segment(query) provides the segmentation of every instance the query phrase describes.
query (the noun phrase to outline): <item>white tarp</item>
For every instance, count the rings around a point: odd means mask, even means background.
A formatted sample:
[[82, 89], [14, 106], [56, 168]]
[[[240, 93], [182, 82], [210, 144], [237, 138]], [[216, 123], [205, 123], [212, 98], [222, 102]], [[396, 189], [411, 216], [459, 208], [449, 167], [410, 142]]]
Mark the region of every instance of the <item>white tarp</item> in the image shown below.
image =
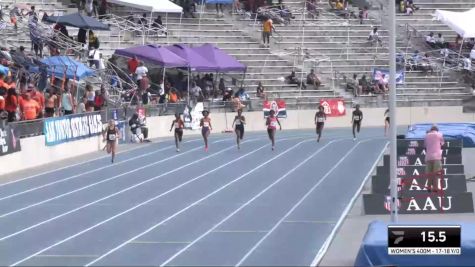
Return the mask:
[[170, 13], [182, 13], [183, 8], [170, 1], [166, 0], [110, 0], [107, 2], [111, 3], [144, 10], [151, 12]]
[[434, 14], [435, 18], [448, 26], [457, 33], [465, 39], [468, 38], [475, 38], [475, 8], [464, 12], [457, 12], [441, 10], [436, 10], [436, 13]]

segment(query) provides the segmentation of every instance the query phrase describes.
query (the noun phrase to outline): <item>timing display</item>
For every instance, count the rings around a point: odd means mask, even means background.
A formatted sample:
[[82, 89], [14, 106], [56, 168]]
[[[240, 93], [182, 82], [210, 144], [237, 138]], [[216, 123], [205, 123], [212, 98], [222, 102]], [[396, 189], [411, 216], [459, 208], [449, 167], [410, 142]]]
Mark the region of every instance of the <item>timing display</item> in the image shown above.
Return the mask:
[[405, 225], [396, 225], [392, 226], [388, 226], [388, 254], [393, 255], [461, 255], [461, 229], [460, 225], [454, 225], [450, 226], [444, 225], [429, 225], [423, 226]]

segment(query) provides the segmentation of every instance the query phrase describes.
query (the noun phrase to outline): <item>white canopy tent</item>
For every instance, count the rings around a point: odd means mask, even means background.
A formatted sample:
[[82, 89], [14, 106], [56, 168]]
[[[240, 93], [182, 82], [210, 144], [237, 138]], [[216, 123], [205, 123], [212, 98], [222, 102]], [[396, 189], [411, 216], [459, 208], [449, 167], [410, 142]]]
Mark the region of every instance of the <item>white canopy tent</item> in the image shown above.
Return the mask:
[[471, 38], [475, 38], [475, 8], [464, 12], [457, 12], [441, 10], [436, 10], [434, 15], [436, 20], [438, 20], [445, 24], [460, 35], [464, 39]]
[[107, 1], [114, 4], [126, 6], [148, 11], [153, 13], [157, 12], [164, 13], [182, 13], [183, 8], [170, 1], [166, 0], [139, 0], [141, 1], [135, 0], [111, 0]]

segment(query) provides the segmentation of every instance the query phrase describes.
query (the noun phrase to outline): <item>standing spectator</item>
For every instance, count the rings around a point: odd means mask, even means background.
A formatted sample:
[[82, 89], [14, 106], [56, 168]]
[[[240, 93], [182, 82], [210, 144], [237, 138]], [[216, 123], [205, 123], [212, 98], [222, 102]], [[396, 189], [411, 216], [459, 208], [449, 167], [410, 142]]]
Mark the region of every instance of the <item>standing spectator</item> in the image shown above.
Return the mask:
[[143, 13], [141, 18], [139, 18], [138, 23], [139, 24], [143, 26], [144, 27], [148, 24], [147, 21], [147, 14], [145, 13]]
[[105, 103], [105, 101], [104, 97], [99, 90], [95, 92], [94, 105], [94, 111], [100, 111], [103, 107]]
[[142, 61], [140, 61], [138, 66], [135, 71], [136, 79], [136, 80], [139, 86], [140, 84], [140, 80], [147, 75], [148, 71], [148, 69], [144, 64]]
[[84, 46], [86, 44], [87, 38], [87, 31], [85, 29], [81, 28], [78, 31], [77, 39], [80, 44], [81, 42]]
[[18, 28], [17, 21], [17, 17], [21, 17], [21, 14], [18, 7], [16, 6], [14, 6], [11, 10], [9, 16], [10, 14], [10, 20], [13, 25], [14, 25], [14, 29], [17, 30]]
[[92, 112], [94, 109], [94, 104], [95, 94], [93, 90], [93, 87], [89, 84], [86, 85], [86, 90], [85, 97], [87, 98], [86, 109], [88, 112]]
[[202, 95], [202, 89], [195, 83], [197, 82], [193, 82], [192, 85], [192, 89], [191, 87], [190, 93], [193, 103], [195, 103], [199, 102], [200, 98]]
[[347, 89], [351, 90], [356, 98], [358, 96], [361, 94], [357, 76], [359, 75], [355, 74], [354, 74], [352, 79], [351, 80], [347, 82]]
[[135, 75], [135, 73], [137, 68], [139, 64], [139, 61], [135, 55], [134, 57], [128, 60], [127, 63], [129, 73], [133, 78]]
[[163, 25], [162, 20], [160, 15], [159, 14], [155, 20], [154, 19], [153, 26], [155, 28], [162, 28]]
[[50, 117], [54, 117], [56, 113], [57, 108], [59, 104], [57, 95], [54, 93], [52, 88], [48, 88], [46, 93], [45, 96], [46, 100], [45, 101], [45, 116], [46, 118]]
[[364, 8], [359, 10], [359, 14], [360, 24], [363, 24], [363, 21], [366, 19], [368, 19], [368, 7], [366, 6], [364, 6]]
[[314, 72], [314, 71], [312, 68], [311, 71], [307, 76], [307, 84], [315, 86], [316, 89], [318, 89], [321, 84], [321, 82], [320, 80]]
[[40, 118], [43, 116], [43, 112], [45, 105], [45, 100], [44, 96], [41, 92], [37, 91], [36, 87], [32, 84], [29, 84], [28, 87], [27, 91], [30, 92], [31, 98], [36, 101], [39, 105], [40, 107], [40, 111], [38, 115], [38, 118]]
[[219, 83], [218, 88], [221, 94], [224, 94], [226, 88], [225, 87], [224, 78], [220, 78], [220, 79]]
[[106, 16], [108, 8], [108, 5], [107, 0], [101, 0], [101, 3], [100, 3], [98, 11], [99, 19], [104, 18]]
[[227, 101], [231, 101], [233, 94], [233, 90], [230, 88], [226, 88], [228, 89], [224, 91], [223, 97], [222, 101], [227, 102]]
[[15, 88], [9, 88], [11, 89], [7, 90], [7, 94], [5, 98], [5, 110], [8, 114], [8, 122], [12, 122], [16, 120], [16, 116], [18, 105], [18, 96], [17, 96]]
[[76, 113], [78, 114], [85, 113], [86, 111], [86, 107], [87, 99], [86, 97], [82, 97], [81, 101], [78, 106], [77, 111]]
[[377, 43], [381, 45], [382, 43], [381, 39], [380, 39], [378, 31], [378, 27], [373, 27], [373, 28], [369, 35], [368, 40], [372, 42], [373, 43]]
[[360, 92], [365, 93], [371, 92], [370, 91], [370, 86], [368, 81], [366, 77], [366, 75], [363, 75], [361, 79], [359, 79], [358, 84], [360, 88]]
[[260, 98], [265, 98], [266, 96], [264, 86], [263, 86], [261, 81], [259, 81], [259, 82], [256, 89], [256, 96]]
[[95, 12], [94, 11], [94, 5], [93, 0], [86, 0], [86, 5], [85, 7], [87, 16], [91, 17], [93, 16]]
[[444, 38], [441, 33], [438, 33], [438, 35], [435, 39], [436, 43], [436, 46], [440, 48], [444, 48], [446, 45], [445, 39]]
[[23, 120], [32, 120], [37, 119], [38, 115], [40, 111], [40, 107], [38, 103], [34, 100], [31, 97], [29, 93], [25, 93], [27, 94], [24, 94], [23, 99], [20, 103], [20, 108], [22, 116], [21, 116]]
[[[426, 135], [425, 140], [426, 155], [425, 156], [426, 170], [426, 174], [430, 175], [431, 174], [435, 174], [442, 170], [442, 151], [441, 149], [444, 144], [444, 139], [442, 134], [438, 131], [438, 127], [435, 125], [433, 125]], [[436, 177], [430, 177], [428, 187], [429, 192], [433, 191], [437, 191], [436, 186]]]
[[94, 49], [94, 48], [97, 49], [100, 47], [100, 43], [98, 38], [92, 30], [89, 30], [89, 50]]
[[436, 39], [434, 37], [434, 33], [432, 32], [430, 32], [429, 35], [427, 35], [425, 39], [426, 39], [426, 45], [427, 43], [430, 47], [434, 48], [436, 45]]
[[168, 96], [168, 102], [171, 103], [177, 103], [179, 99], [179, 97], [177, 91], [173, 88], [172, 88], [169, 93]]
[[272, 20], [270, 18], [266, 18], [263, 24], [263, 30], [262, 34], [263, 42], [264, 47], [266, 47], [266, 40], [267, 42], [267, 47], [270, 47], [270, 37], [272, 33], [273, 29], [275, 31]]
[[66, 115], [70, 115], [74, 113], [74, 107], [75, 107], [73, 98], [69, 88], [70, 87], [66, 87], [63, 92], [61, 98], [61, 106], [63, 110], [63, 114]]
[[216, 7], [217, 17], [222, 17], [224, 16], [223, 5], [222, 3], [216, 3]]
[[89, 61], [89, 65], [90, 67], [94, 66], [96, 69], [100, 69], [100, 62], [101, 58], [100, 51], [94, 46], [93, 45], [89, 51], [88, 59]]

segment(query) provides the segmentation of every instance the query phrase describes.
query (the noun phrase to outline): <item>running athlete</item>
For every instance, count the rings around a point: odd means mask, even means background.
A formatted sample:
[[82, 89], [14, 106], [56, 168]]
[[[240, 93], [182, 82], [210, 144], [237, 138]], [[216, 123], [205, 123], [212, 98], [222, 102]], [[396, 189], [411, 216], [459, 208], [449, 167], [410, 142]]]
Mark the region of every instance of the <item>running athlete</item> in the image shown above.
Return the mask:
[[172, 131], [173, 127], [175, 128], [174, 137], [175, 138], [176, 150], [178, 153], [180, 150], [180, 143], [182, 142], [182, 138], [183, 134], [184, 123], [180, 116], [181, 115], [177, 113], [176, 115], [175, 113], [175, 119], [172, 123], [171, 125], [170, 132]]
[[317, 138], [317, 142], [319, 142], [321, 137], [324, 126], [324, 123], [327, 117], [324, 111], [324, 107], [320, 105], [318, 109], [318, 112], [316, 112], [314, 121], [315, 119]]
[[278, 124], [281, 131], [282, 129], [280, 122], [276, 116], [275, 117], [275, 112], [274, 110], [270, 110], [270, 114], [267, 118], [266, 122], [267, 130], [269, 137], [272, 143], [272, 150], [274, 150], [275, 146], [275, 134], [277, 126]]
[[232, 127], [236, 126], [235, 127], [236, 139], [237, 144], [237, 148], [240, 149], [240, 140], [242, 140], [244, 135], [244, 126], [246, 122], [245, 123], [245, 118], [246, 117], [242, 116], [242, 109], [238, 109], [237, 114], [237, 116], [235, 116]]
[[209, 111], [205, 110], [202, 113], [204, 117], [204, 118], [201, 119], [200, 123], [200, 127], [202, 127], [202, 135], [204, 139], [205, 147], [205, 152], [208, 152], [208, 138], [212, 129], [211, 120], [208, 116], [209, 116]]
[[103, 134], [103, 140], [107, 142], [106, 145], [107, 152], [108, 154], [112, 153], [112, 157], [111, 161], [113, 164], [114, 160], [116, 151], [117, 144], [117, 140], [120, 138], [120, 134], [118, 129], [115, 124], [114, 120], [110, 120], [108, 125], [106, 129]]
[[358, 133], [360, 132], [361, 124], [361, 123], [363, 119], [363, 114], [360, 108], [359, 104], [358, 103], [355, 107], [355, 109], [352, 114], [352, 122], [351, 120], [353, 133], [354, 140], [356, 140], [356, 137], [355, 128]]
[[385, 136], [387, 136], [387, 132], [390, 126], [390, 120], [389, 113], [389, 109], [387, 109], [384, 114], [385, 119], [384, 121], [385, 125], [384, 132]]

